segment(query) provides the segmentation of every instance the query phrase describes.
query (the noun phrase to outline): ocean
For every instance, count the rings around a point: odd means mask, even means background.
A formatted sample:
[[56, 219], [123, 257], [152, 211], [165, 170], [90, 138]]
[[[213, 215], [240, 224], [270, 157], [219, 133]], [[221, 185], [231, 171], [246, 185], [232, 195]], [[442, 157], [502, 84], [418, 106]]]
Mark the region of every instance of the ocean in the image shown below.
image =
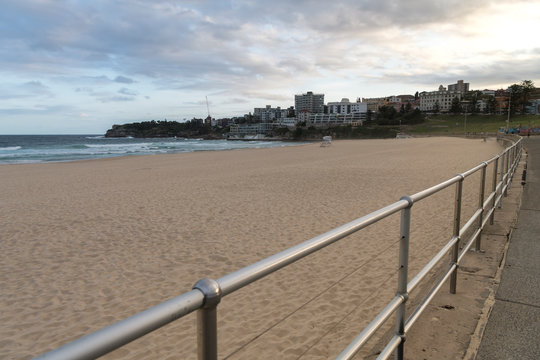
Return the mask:
[[0, 135], [0, 164], [40, 163], [51, 162], [59, 162], [138, 155], [164, 154], [202, 151], [214, 151], [253, 148], [262, 148], [298, 145], [299, 143], [276, 141], [236, 141], [168, 138], [106, 138], [101, 135]]

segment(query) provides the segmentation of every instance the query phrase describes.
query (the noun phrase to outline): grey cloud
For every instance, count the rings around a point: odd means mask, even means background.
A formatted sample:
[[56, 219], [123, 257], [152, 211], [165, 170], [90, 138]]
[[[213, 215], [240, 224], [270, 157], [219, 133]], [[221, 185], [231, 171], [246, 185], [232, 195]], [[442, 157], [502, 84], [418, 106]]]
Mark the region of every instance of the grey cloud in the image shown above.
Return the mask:
[[129, 84], [134, 83], [134, 80], [130, 78], [122, 76], [118, 76], [113, 80], [118, 83], [122, 83]]
[[[322, 72], [348, 71], [374, 80], [391, 81], [391, 77], [425, 83], [431, 80], [418, 70], [412, 70], [410, 77], [388, 72], [380, 58], [393, 56], [390, 42], [400, 40], [398, 34], [388, 41], [389, 30], [408, 36], [405, 32], [451, 21], [459, 24], [487, 9], [493, 1], [480, 0], [472, 2], [460, 0], [441, 1], [421, 0], [410, 2], [390, 0], [350, 0], [335, 2], [298, 0], [248, 1], [155, 1], [113, 2], [102, 0], [83, 2], [39, 2], [6, 0], [0, 15], [0, 67], [7, 71], [16, 70], [31, 74], [61, 74], [56, 77], [72, 84], [76, 88], [93, 95], [103, 102], [133, 100], [137, 93], [124, 87], [117, 92], [124, 96], [96, 94], [90, 89], [116, 84], [134, 84], [149, 76], [158, 90], [222, 91], [225, 97], [233, 93], [252, 98], [278, 100], [290, 97], [274, 94], [286, 83], [297, 83], [320, 76]], [[78, 78], [72, 74], [84, 73], [88, 68], [103, 74], [123, 74], [115, 76], [89, 76]], [[386, 45], [381, 56], [375, 49], [382, 44]], [[413, 67], [417, 64], [412, 57], [404, 60]], [[447, 79], [455, 74], [450, 69]], [[375, 68], [377, 75], [368, 75]]]
[[39, 104], [32, 107], [24, 107], [18, 108], [14, 107], [8, 108], [0, 108], [0, 114], [7, 115], [33, 115], [56, 114], [60, 114], [72, 110], [72, 107], [68, 106], [58, 105], [43, 105]]
[[135, 96], [139, 94], [136, 91], [128, 89], [129, 88], [122, 88], [118, 90], [118, 93], [125, 95], [131, 96]]
[[131, 101], [135, 100], [135, 98], [131, 96], [111, 96], [109, 97], [102, 97], [98, 99], [100, 101], [104, 103], [113, 102], [124, 102]]

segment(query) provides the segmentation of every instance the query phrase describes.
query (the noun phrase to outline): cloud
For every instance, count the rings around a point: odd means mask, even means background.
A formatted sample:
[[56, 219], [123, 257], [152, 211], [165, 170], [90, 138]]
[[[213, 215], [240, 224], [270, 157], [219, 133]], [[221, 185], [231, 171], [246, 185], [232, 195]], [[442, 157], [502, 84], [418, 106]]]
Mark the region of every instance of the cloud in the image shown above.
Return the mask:
[[0, 100], [32, 98], [52, 98], [55, 96], [54, 93], [49, 86], [44, 85], [41, 81], [32, 80], [24, 83], [14, 84], [5, 83], [0, 85]]
[[109, 97], [102, 97], [98, 99], [99, 101], [103, 103], [116, 102], [123, 102], [134, 101], [135, 99], [135, 97], [129, 96], [111, 96]]
[[[538, 2], [522, 1], [500, 2], [493, 0], [421, 0], [410, 2], [390, 0], [294, 1], [287, 0], [183, 1], [115, 1], [97, 0], [84, 2], [56, 1], [4, 0], [0, 14], [0, 74], [6, 81], [0, 85], [0, 101], [36, 101], [46, 98], [78, 104], [86, 95], [98, 107], [104, 102], [115, 103], [115, 111], [129, 102], [122, 110], [154, 113], [168, 101], [173, 108], [178, 100], [196, 102], [211, 94], [216, 106], [231, 104], [247, 113], [254, 106], [292, 104], [294, 94], [311, 90], [330, 93], [328, 98], [355, 97], [359, 92], [364, 96], [381, 96], [436, 88], [440, 84], [454, 83], [458, 78], [470, 82], [472, 87], [502, 84], [514, 77], [539, 81], [537, 68], [540, 57], [536, 39], [540, 29], [536, 16], [540, 8]], [[376, 89], [386, 93], [369, 94]]]
[[135, 96], [139, 94], [135, 91], [131, 90], [127, 88], [122, 88], [118, 90], [118, 93], [125, 95], [131, 96]]
[[118, 83], [130, 84], [134, 83], [134, 80], [130, 78], [122, 76], [118, 76], [113, 80]]

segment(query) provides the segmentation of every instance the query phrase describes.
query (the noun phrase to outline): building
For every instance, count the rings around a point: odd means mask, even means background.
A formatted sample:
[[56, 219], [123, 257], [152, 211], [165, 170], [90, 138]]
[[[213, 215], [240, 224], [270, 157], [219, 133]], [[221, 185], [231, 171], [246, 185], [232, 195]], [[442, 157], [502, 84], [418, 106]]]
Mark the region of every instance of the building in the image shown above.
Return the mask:
[[234, 124], [230, 126], [230, 135], [248, 135], [267, 134], [271, 132], [275, 124], [269, 123], [257, 123], [255, 124]]
[[310, 91], [305, 94], [295, 95], [295, 109], [297, 117], [300, 112], [319, 113], [324, 113], [324, 94], [315, 94]]
[[320, 113], [316, 114], [311, 114], [307, 122], [307, 126], [324, 127], [344, 125], [361, 126], [366, 119], [366, 112], [354, 112], [356, 113], [342, 114], [332, 113], [324, 114]]
[[347, 98], [343, 98], [340, 102], [329, 102], [327, 105], [327, 114], [341, 114], [362, 113], [367, 113], [367, 103], [358, 102], [352, 103]]
[[426, 92], [425, 91], [420, 93], [420, 110], [429, 112], [433, 111], [437, 112], [448, 112], [451, 108], [453, 99], [456, 97], [461, 101], [464, 97], [465, 93], [469, 91], [469, 83], [466, 83], [462, 80], [458, 80], [456, 84], [452, 84], [448, 85], [448, 89], [441, 85], [439, 86], [438, 91]]
[[534, 99], [529, 101], [530, 105], [528, 106], [526, 106], [526, 112], [529, 114], [536, 115], [540, 115], [540, 99]]
[[367, 108], [367, 111], [378, 112], [379, 108], [383, 106], [386, 106], [389, 102], [388, 97], [383, 97], [385, 98], [363, 98], [361, 99], [361, 103], [365, 103]]
[[[425, 92], [420, 92], [420, 110], [428, 112], [449, 112], [450, 108], [451, 108], [453, 99], [456, 97], [461, 101], [464, 93], [457, 91], [449, 91], [444, 89], [441, 84], [439, 91]], [[444, 90], [440, 89], [443, 88]]]
[[462, 80], [458, 80], [456, 84], [454, 84], [448, 85], [448, 91], [454, 91], [458, 92], [465, 93], [469, 91], [469, 83], [464, 83], [464, 81]]
[[286, 116], [286, 110], [282, 110], [280, 107], [274, 108], [270, 107], [272, 106], [267, 104], [265, 108], [254, 108], [254, 111], [253, 115], [255, 119], [261, 122], [272, 122], [275, 120]]
[[295, 117], [284, 117], [275, 120], [274, 123], [275, 124], [280, 127], [284, 127], [293, 128], [296, 126], [297, 122], [297, 118]]

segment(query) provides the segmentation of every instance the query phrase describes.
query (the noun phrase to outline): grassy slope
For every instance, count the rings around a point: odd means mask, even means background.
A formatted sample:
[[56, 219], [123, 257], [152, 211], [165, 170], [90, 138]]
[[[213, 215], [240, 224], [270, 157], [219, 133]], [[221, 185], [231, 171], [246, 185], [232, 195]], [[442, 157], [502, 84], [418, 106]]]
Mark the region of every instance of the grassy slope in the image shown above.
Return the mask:
[[[496, 133], [500, 127], [506, 127], [506, 115], [467, 115], [467, 124], [465, 132], [465, 115], [454, 115], [440, 114], [438, 115], [430, 115], [425, 123], [411, 126], [403, 126], [402, 130], [407, 133], [422, 135], [424, 134], [443, 135], [461, 135], [466, 132], [471, 133]], [[540, 126], [540, 116], [530, 115], [516, 115], [510, 119], [509, 127], [517, 127], [520, 125], [524, 127], [536, 127]]]

